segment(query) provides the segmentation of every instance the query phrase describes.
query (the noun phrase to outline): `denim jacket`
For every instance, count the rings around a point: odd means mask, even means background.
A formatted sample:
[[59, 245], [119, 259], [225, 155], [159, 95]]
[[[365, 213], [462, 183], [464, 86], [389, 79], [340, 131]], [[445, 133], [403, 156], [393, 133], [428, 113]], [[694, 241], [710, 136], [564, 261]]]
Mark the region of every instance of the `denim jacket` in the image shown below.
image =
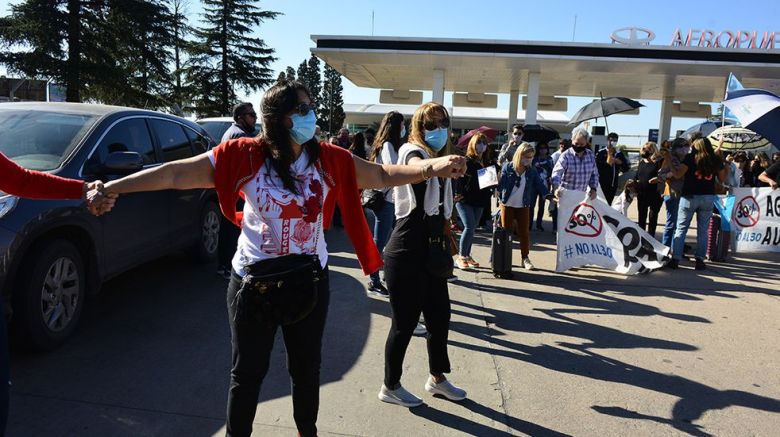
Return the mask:
[[[523, 196], [523, 204], [529, 206], [535, 205], [537, 196], [544, 196], [548, 194], [547, 184], [542, 180], [537, 171], [533, 166], [527, 166], [525, 172], [526, 180], [525, 189]], [[512, 163], [508, 161], [502, 168], [501, 174], [498, 185], [499, 197], [502, 204], [506, 204], [510, 197], [512, 190], [519, 181], [520, 176], [516, 172]]]

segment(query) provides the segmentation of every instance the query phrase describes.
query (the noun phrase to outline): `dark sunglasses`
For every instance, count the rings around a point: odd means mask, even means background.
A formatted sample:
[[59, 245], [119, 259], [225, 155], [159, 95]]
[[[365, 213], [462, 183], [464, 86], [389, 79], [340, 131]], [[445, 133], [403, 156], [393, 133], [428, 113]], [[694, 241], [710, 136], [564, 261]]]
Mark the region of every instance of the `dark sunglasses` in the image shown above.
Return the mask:
[[316, 104], [312, 103], [301, 103], [295, 108], [295, 112], [301, 116], [306, 116], [309, 112], [310, 111], [316, 111]]
[[255, 118], [257, 118], [257, 113], [253, 111], [254, 112], [248, 112], [243, 114], [243, 116], [247, 116], [247, 115], [251, 116]]
[[445, 128], [449, 128], [450, 124], [450, 122], [449, 118], [442, 118], [438, 123], [434, 121], [425, 121], [423, 125], [425, 130], [434, 130], [438, 128], [439, 127]]

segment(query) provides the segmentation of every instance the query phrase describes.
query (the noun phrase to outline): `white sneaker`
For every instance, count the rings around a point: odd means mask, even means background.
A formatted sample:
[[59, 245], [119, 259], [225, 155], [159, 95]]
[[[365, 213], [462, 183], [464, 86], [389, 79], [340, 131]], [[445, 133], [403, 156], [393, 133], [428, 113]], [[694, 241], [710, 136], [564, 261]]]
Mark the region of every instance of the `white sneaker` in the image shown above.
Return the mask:
[[398, 405], [411, 408], [419, 406], [423, 404], [423, 400], [407, 391], [401, 386], [394, 390], [390, 390], [383, 384], [378, 395], [378, 397], [381, 401]]
[[418, 323], [413, 332], [413, 334], [419, 336], [427, 334], [427, 330], [426, 326], [423, 323], [419, 322]]
[[467, 397], [466, 391], [453, 385], [447, 379], [439, 383], [435, 383], [433, 377], [429, 376], [425, 386], [425, 390], [432, 394], [438, 394], [443, 396], [452, 401], [461, 401]]
[[535, 267], [531, 262], [529, 258], [524, 258], [522, 261], [522, 267], [527, 270], [535, 270]]

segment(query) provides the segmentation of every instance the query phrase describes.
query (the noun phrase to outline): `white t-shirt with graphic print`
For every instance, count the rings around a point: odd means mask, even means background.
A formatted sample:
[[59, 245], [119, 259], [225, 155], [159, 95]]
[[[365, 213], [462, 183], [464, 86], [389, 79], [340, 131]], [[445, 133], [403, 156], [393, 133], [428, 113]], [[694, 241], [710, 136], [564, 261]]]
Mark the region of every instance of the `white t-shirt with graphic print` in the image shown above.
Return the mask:
[[[296, 182], [297, 195], [284, 188], [281, 179], [267, 161], [254, 177], [245, 184], [242, 189], [245, 197], [241, 234], [238, 240], [237, 250], [232, 261], [232, 267], [240, 276], [244, 276], [244, 268], [259, 261], [291, 254], [317, 254], [324, 268], [327, 263], [328, 255], [324, 235], [322, 210], [329, 189], [322, 179], [315, 165], [308, 165], [308, 156], [305, 149], [291, 167], [291, 174]], [[213, 151], [208, 151], [208, 156], [214, 166]]]

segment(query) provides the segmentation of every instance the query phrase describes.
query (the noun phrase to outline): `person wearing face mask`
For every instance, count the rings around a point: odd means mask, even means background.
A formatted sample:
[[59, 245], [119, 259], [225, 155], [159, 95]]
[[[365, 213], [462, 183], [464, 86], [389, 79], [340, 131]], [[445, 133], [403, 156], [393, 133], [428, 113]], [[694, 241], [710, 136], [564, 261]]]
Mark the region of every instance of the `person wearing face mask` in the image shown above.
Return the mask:
[[527, 270], [534, 270], [534, 266], [529, 258], [530, 250], [530, 207], [536, 200], [538, 196], [544, 196], [548, 194], [547, 185], [540, 177], [533, 164], [535, 149], [531, 144], [523, 142], [520, 146], [514, 156], [512, 162], [506, 163], [502, 168], [498, 186], [498, 190], [500, 201], [500, 214], [502, 227], [512, 231], [519, 240], [521, 249], [521, 266]]
[[[533, 165], [549, 190], [550, 178], [554, 164], [552, 159], [549, 154], [549, 147], [547, 143], [541, 143], [536, 148], [536, 154], [533, 160]], [[535, 206], [538, 202], [538, 211], [536, 215], [536, 229], [539, 231], [545, 231], [542, 224], [545, 207], [545, 196], [539, 194], [538, 201], [533, 202], [530, 206], [530, 221], [534, 221], [534, 214]], [[553, 221], [553, 227], [557, 226], [555, 218]], [[531, 224], [529, 222], [529, 230]]]
[[516, 124], [512, 126], [510, 140], [501, 147], [498, 157], [498, 164], [501, 168], [506, 163], [511, 161], [518, 147], [521, 143], [524, 135], [523, 126], [520, 124]]
[[[281, 327], [292, 384], [293, 416], [300, 436], [317, 436], [321, 351], [330, 293], [327, 248], [323, 231], [329, 226], [336, 202], [342, 209], [345, 228], [364, 273], [373, 273], [382, 266], [382, 259], [372, 240], [358, 194], [359, 188], [379, 188], [413, 183], [434, 177], [457, 177], [465, 170], [465, 158], [450, 156], [421, 160], [406, 166], [372, 163], [353, 156], [341, 147], [318, 142], [313, 138], [317, 119], [309, 90], [299, 81], [280, 80], [267, 90], [262, 99], [263, 132], [259, 137], [230, 140], [201, 155], [157, 166], [111, 182], [103, 187], [108, 194], [175, 189], [216, 188], [221, 211], [242, 230], [226, 297], [232, 344], [232, 365], [228, 398], [226, 436], [250, 436], [261, 385], [268, 370], [276, 332]], [[235, 202], [241, 193], [247, 201], [242, 213], [235, 210]]]
[[619, 184], [619, 176], [630, 169], [630, 164], [628, 160], [617, 148], [618, 134], [612, 131], [608, 136], [608, 143], [606, 148], [602, 149], [596, 154], [596, 159], [601, 187], [608, 204], [611, 204], [617, 191]]
[[672, 241], [676, 228], [678, 213], [679, 201], [683, 185], [683, 174], [681, 170], [681, 162], [690, 151], [690, 144], [685, 138], [677, 138], [669, 144], [665, 144], [661, 149], [662, 162], [658, 172], [658, 178], [660, 182], [664, 183], [663, 200], [666, 212], [666, 221], [662, 237], [662, 243], [671, 249]]
[[562, 189], [588, 192], [591, 199], [596, 199], [599, 178], [599, 174], [596, 165], [594, 153], [589, 146], [590, 136], [584, 128], [578, 127], [573, 130], [571, 136], [572, 147], [562, 153], [553, 169], [551, 184], [557, 198]]
[[708, 236], [706, 232], [713, 212], [713, 206], [717, 180], [726, 180], [726, 170], [720, 157], [716, 155], [708, 137], [704, 137], [693, 140], [691, 152], [684, 157], [677, 172], [674, 176], [683, 176], [683, 184], [679, 204], [676, 228], [672, 244], [672, 259], [667, 266], [676, 270], [683, 255], [683, 250], [688, 229], [695, 213], [697, 220], [697, 242], [695, 254], [695, 270], [702, 270], [706, 268], [704, 258], [706, 254]]
[[[394, 191], [396, 224], [384, 251], [386, 281], [390, 297], [392, 323], [385, 346], [385, 365], [384, 380], [377, 397], [382, 401], [409, 408], [421, 405], [424, 401], [401, 386], [401, 380], [405, 353], [422, 313], [428, 333], [426, 337], [429, 376], [423, 387], [427, 391], [457, 401], [466, 399], [466, 391], [450, 383], [444, 375], [452, 370], [447, 349], [450, 315], [450, 303], [447, 278], [451, 273], [452, 258], [439, 243], [445, 241], [444, 228], [452, 213], [453, 197], [450, 181], [435, 177], [422, 166], [425, 180], [396, 187]], [[445, 154], [448, 147], [450, 120], [448, 112], [442, 105], [431, 102], [418, 107], [411, 120], [408, 142], [399, 149], [398, 164], [402, 166], [415, 166]], [[431, 265], [432, 254], [437, 262]]]
[[657, 159], [657, 150], [655, 142], [646, 142], [640, 150], [640, 154], [641, 158], [634, 179], [635, 186], [637, 191], [638, 223], [639, 227], [648, 232], [654, 238], [658, 220], [658, 216], [663, 200], [659, 192], [658, 188], [660, 181], [658, 174], [661, 164]]
[[488, 139], [482, 132], [471, 137], [466, 150], [467, 168], [464, 177], [456, 181], [454, 192], [457, 212], [464, 225], [459, 244], [459, 255], [455, 263], [459, 269], [479, 268], [479, 264], [471, 256], [471, 250], [474, 233], [482, 214], [484, 205], [489, 202], [493, 191], [492, 187], [479, 188], [478, 171], [490, 165], [487, 156]]

